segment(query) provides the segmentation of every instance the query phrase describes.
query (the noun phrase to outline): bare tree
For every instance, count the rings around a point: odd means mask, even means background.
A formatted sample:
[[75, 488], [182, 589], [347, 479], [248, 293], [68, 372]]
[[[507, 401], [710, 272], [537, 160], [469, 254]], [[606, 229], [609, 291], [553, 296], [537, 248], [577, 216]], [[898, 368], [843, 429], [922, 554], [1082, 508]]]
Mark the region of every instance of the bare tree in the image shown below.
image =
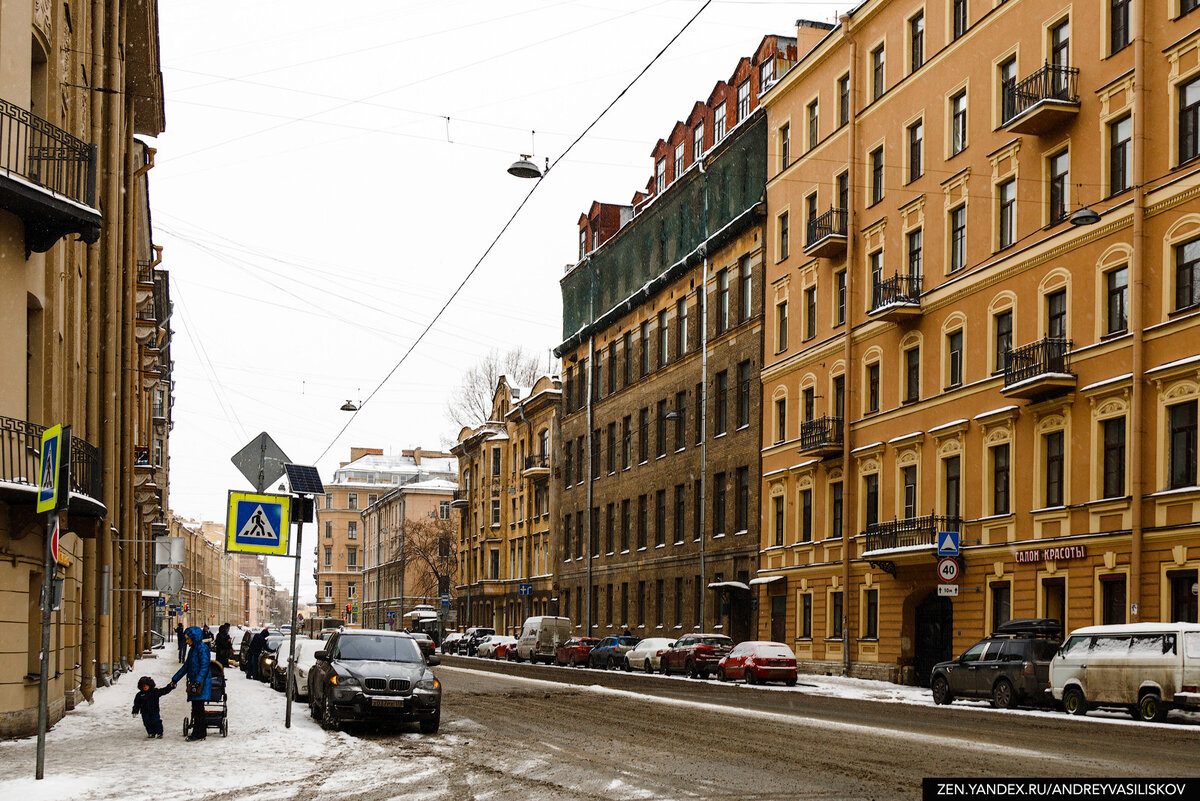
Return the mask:
[[454, 586], [454, 579], [457, 568], [457, 540], [452, 520], [433, 517], [409, 520], [404, 523], [404, 539], [402, 550], [398, 540], [392, 547], [397, 551], [392, 557], [400, 562], [411, 585], [404, 588], [404, 596], [410, 597], [436, 598]]
[[460, 427], [474, 427], [486, 422], [491, 414], [493, 399], [499, 377], [503, 375], [511, 385], [531, 386], [542, 373], [537, 356], [526, 353], [523, 348], [517, 347], [504, 353], [494, 349], [464, 373], [459, 386], [453, 390], [447, 403], [447, 418]]

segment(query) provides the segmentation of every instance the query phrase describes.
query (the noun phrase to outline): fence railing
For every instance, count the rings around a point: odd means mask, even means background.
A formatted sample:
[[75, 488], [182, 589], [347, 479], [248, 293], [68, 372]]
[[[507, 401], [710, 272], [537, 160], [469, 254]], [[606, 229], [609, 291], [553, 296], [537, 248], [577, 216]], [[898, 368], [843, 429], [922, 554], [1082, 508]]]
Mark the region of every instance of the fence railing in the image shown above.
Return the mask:
[[152, 262], [148, 260], [139, 260], [136, 262], [137, 272], [137, 281], [140, 283], [152, 284], [154, 280]]
[[1005, 356], [1004, 385], [1007, 387], [1038, 376], [1048, 374], [1070, 374], [1070, 353], [1073, 341], [1067, 339], [1047, 337], [1030, 344], [1006, 351]]
[[532, 454], [525, 457], [524, 468], [526, 470], [540, 468], [549, 468], [549, 456], [546, 454]]
[[949, 516], [930, 515], [895, 519], [868, 525], [865, 531], [866, 541], [866, 552], [936, 544], [936, 534], [941, 531], [961, 531], [962, 518]]
[[94, 208], [95, 200], [96, 147], [79, 139], [27, 110], [0, 98], [0, 172], [18, 175], [57, 194]]
[[873, 284], [873, 291], [872, 310], [877, 309], [893, 303], [919, 303], [923, 281], [921, 275], [904, 275], [896, 274], [889, 278], [885, 278]]
[[800, 448], [804, 450], [826, 447], [841, 446], [843, 439], [843, 418], [826, 416], [802, 422], [801, 427]]
[[1004, 123], [1006, 124], [1038, 103], [1050, 99], [1071, 103], [1079, 103], [1077, 91], [1079, 69], [1070, 67], [1044, 63], [1043, 67], [1024, 79], [1006, 84], [1003, 88], [1003, 101]]
[[[0, 417], [0, 481], [38, 487], [41, 437], [46, 427], [19, 419]], [[100, 500], [102, 495], [99, 450], [79, 437], [72, 437], [72, 444], [69, 476], [70, 490]]]
[[806, 247], [811, 247], [821, 240], [831, 236], [846, 236], [847, 226], [847, 210], [838, 208], [830, 208], [828, 211], [813, 219], [808, 221], [807, 228]]

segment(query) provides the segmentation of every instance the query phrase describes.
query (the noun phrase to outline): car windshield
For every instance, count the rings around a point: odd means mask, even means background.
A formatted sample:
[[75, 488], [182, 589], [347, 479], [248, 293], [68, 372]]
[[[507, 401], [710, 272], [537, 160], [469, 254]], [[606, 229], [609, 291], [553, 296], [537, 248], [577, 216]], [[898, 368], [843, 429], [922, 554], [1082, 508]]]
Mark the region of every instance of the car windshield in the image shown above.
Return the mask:
[[341, 637], [338, 644], [339, 658], [345, 660], [369, 660], [407, 662], [424, 662], [415, 641], [407, 637], [380, 635], [353, 635]]
[[697, 644], [700, 644], [712, 646], [720, 646], [731, 647], [733, 643], [730, 638], [723, 636], [709, 636], [705, 637], [697, 638]]

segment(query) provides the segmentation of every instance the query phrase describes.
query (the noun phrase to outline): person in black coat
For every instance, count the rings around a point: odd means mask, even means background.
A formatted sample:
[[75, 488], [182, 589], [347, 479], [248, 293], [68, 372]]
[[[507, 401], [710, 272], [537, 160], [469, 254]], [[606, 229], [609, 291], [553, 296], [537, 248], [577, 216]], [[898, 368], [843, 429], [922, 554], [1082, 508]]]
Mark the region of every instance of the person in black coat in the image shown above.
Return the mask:
[[157, 689], [154, 681], [151, 677], [145, 676], [138, 680], [139, 691], [135, 696], [132, 710], [132, 714], [136, 715], [140, 712], [148, 738], [163, 738], [163, 725], [160, 713], [160, 698], [171, 691], [175, 687], [174, 682], [161, 689]]
[[178, 623], [175, 630], [178, 652], [178, 662], [183, 663], [186, 655], [187, 645], [184, 633], [184, 628], [181, 623]]
[[230, 623], [225, 623], [220, 626], [214, 642], [214, 652], [216, 660], [223, 666], [228, 666], [232, 653], [233, 646], [231, 637], [229, 633], [230, 627]]
[[267, 645], [268, 629], [264, 627], [261, 631], [256, 634], [252, 640], [249, 647], [247, 657], [247, 664], [243, 667], [248, 678], [254, 679], [258, 679], [258, 665], [259, 657]]

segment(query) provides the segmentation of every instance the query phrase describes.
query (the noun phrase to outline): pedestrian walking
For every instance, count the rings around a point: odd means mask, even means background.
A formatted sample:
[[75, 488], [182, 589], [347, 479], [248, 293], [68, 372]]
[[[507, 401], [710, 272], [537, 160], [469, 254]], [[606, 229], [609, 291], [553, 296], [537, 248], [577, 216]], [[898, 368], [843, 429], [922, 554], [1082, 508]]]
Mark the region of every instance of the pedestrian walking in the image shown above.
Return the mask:
[[187, 644], [185, 636], [185, 630], [181, 623], [178, 623], [175, 629], [178, 652], [178, 659], [179, 663], [183, 663], [185, 658], [187, 648]]
[[172, 691], [175, 686], [174, 682], [161, 689], [157, 689], [154, 681], [151, 677], [145, 676], [138, 680], [139, 691], [135, 696], [132, 711], [133, 715], [141, 714], [143, 724], [146, 730], [148, 738], [162, 738], [164, 729], [160, 713], [160, 697]]
[[224, 623], [219, 627], [214, 644], [214, 651], [216, 659], [223, 667], [227, 667], [231, 659], [233, 646], [231, 637], [229, 633], [230, 627], [230, 623]]
[[209, 698], [212, 688], [209, 646], [202, 639], [202, 630], [198, 627], [192, 626], [185, 630], [185, 638], [190, 647], [186, 662], [172, 678], [172, 686], [186, 675], [187, 679], [187, 699], [192, 705], [191, 719], [193, 723], [192, 734], [187, 737], [188, 742], [206, 738], [206, 717], [204, 704]]
[[258, 666], [259, 656], [266, 647], [269, 630], [264, 627], [261, 631], [257, 633], [251, 641], [248, 651], [247, 658], [247, 664], [243, 666], [247, 677], [253, 679], [258, 679]]

